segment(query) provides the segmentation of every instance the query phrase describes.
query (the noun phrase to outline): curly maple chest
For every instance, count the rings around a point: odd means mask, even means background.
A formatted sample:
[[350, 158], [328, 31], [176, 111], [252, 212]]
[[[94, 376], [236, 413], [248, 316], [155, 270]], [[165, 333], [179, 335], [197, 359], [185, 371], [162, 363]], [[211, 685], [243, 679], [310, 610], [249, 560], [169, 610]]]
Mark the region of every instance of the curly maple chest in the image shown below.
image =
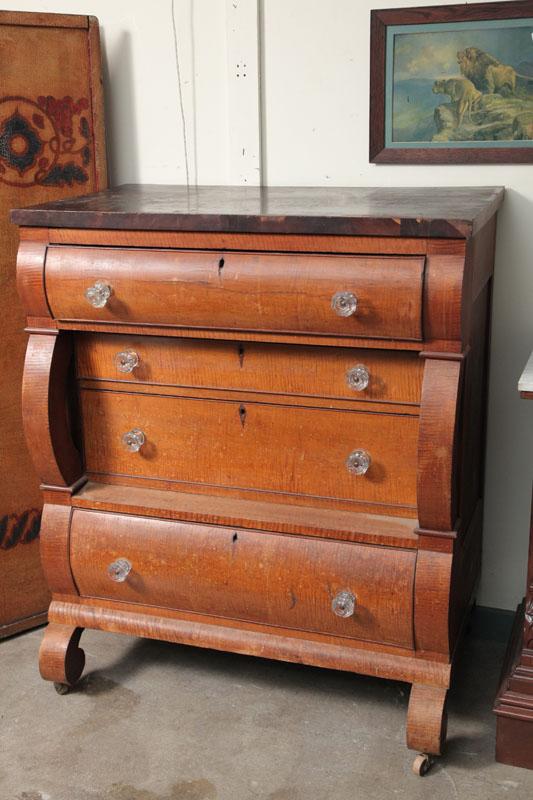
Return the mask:
[[487, 342], [496, 213], [503, 194], [500, 189], [288, 189], [149, 187], [130, 186], [73, 201], [13, 212], [21, 227], [19, 290], [26, 309], [30, 336], [24, 376], [25, 430], [46, 499], [41, 539], [43, 562], [54, 599], [41, 652], [41, 673], [63, 687], [74, 684], [84, 666], [78, 638], [85, 626], [393, 678], [413, 683], [407, 729], [409, 747], [439, 754], [445, 734], [445, 702], [454, 651], [470, 604], [480, 565]]

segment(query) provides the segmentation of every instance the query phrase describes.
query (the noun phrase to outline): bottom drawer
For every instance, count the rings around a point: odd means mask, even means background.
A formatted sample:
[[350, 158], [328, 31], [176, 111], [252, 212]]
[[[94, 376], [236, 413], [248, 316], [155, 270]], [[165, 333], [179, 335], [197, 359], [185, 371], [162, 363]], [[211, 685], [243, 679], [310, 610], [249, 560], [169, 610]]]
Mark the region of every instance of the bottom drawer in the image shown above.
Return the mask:
[[[81, 595], [168, 608], [303, 630], [413, 647], [413, 589], [416, 555], [414, 551], [269, 533], [75, 509], [72, 519], [70, 542], [73, 575]], [[122, 560], [123, 572], [112, 577], [108, 568]]]

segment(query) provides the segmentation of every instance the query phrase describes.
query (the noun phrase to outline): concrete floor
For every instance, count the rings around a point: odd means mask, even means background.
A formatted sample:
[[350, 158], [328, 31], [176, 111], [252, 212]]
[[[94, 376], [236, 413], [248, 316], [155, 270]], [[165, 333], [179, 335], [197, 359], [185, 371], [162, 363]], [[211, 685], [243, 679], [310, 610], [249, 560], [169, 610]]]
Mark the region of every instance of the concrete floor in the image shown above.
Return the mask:
[[465, 646], [451, 703], [448, 752], [424, 779], [411, 774], [412, 757], [403, 744], [408, 692], [407, 685], [358, 676], [89, 631], [81, 638], [87, 657], [86, 673], [78, 692], [61, 697], [37, 675], [37, 651], [43, 630], [17, 636], [0, 643], [0, 800], [257, 800], [372, 800], [382, 798], [491, 800], [496, 798], [533, 799], [533, 772], [496, 764], [493, 757], [495, 722], [491, 712], [504, 646], [502, 642], [484, 640], [474, 633]]

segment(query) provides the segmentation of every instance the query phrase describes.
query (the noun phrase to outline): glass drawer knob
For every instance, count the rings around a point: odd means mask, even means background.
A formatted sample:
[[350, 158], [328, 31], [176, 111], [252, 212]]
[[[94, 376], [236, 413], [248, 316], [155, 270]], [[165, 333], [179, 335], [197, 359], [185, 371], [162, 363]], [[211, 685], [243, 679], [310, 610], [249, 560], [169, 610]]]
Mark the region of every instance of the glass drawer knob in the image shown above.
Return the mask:
[[351, 591], [343, 590], [334, 597], [332, 601], [331, 606], [333, 613], [340, 617], [346, 618], [351, 616], [354, 614], [356, 602], [356, 597]]
[[363, 391], [368, 387], [370, 376], [368, 369], [363, 365], [359, 364], [349, 369], [346, 374], [346, 379], [348, 386], [356, 391]]
[[107, 572], [109, 577], [116, 582], [124, 582], [128, 576], [132, 568], [132, 565], [128, 559], [124, 558], [119, 558], [107, 566]]
[[356, 313], [358, 305], [357, 297], [352, 292], [338, 292], [332, 296], [331, 306], [337, 315], [344, 317], [350, 316]]
[[347, 458], [346, 464], [348, 471], [355, 475], [364, 475], [369, 469], [371, 462], [370, 454], [364, 450], [355, 450]]
[[137, 353], [132, 350], [127, 350], [116, 353], [115, 357], [115, 364], [118, 371], [124, 373], [131, 373], [139, 364], [140, 359]]
[[98, 280], [94, 284], [94, 285], [85, 290], [85, 297], [92, 306], [96, 308], [103, 308], [107, 303], [112, 293], [111, 286], [102, 281]]
[[130, 452], [139, 452], [145, 441], [145, 435], [143, 431], [139, 429], [133, 429], [122, 435], [122, 442], [125, 448]]

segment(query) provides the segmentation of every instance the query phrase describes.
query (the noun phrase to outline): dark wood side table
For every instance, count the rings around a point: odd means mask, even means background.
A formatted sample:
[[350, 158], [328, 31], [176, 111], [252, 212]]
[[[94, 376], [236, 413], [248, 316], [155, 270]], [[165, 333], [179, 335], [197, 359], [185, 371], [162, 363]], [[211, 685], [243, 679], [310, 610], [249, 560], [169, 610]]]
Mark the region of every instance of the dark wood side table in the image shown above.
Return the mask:
[[[533, 770], [533, 502], [530, 534], [526, 596], [517, 609], [515, 620], [505, 659], [500, 687], [495, 703], [494, 710], [497, 715], [496, 761]], [[533, 399], [533, 351], [519, 381], [518, 388], [522, 398]]]

